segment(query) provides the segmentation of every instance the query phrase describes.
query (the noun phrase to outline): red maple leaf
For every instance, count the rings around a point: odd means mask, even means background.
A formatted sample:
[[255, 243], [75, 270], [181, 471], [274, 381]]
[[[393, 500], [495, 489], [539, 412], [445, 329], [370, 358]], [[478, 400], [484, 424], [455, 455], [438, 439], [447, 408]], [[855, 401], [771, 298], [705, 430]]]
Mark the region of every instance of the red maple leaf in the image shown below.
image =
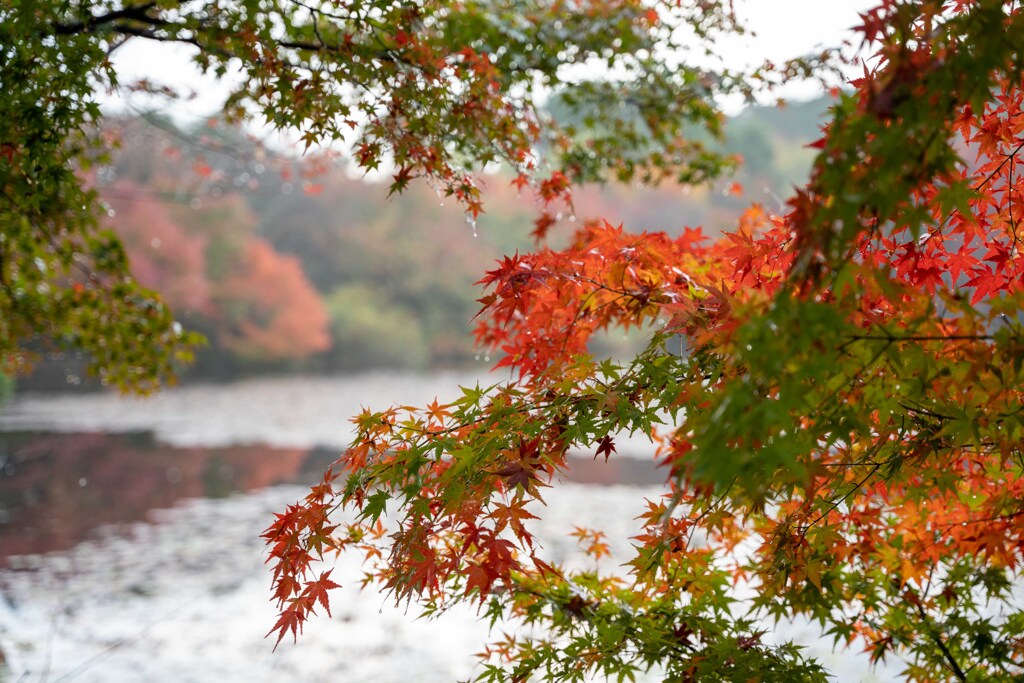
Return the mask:
[[520, 462], [512, 462], [494, 473], [497, 475], [506, 478], [508, 482], [511, 486], [520, 486], [527, 487], [530, 481], [537, 478], [533, 470], [525, 466]]
[[598, 441], [598, 447], [594, 459], [604, 454], [605, 460], [607, 462], [611, 454], [617, 452], [612, 436], [606, 435]]
[[327, 591], [333, 589], [342, 587], [328, 578], [333, 570], [329, 570], [321, 574], [318, 580], [307, 584], [304, 594], [309, 596], [313, 601], [322, 605], [329, 616], [331, 615], [328, 595]]

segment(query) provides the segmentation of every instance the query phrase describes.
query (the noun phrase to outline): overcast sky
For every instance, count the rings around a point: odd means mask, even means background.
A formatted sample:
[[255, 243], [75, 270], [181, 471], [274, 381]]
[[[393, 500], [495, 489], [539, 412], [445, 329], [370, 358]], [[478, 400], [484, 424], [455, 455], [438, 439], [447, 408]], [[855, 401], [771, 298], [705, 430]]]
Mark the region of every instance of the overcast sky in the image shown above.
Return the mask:
[[853, 36], [851, 28], [859, 22], [858, 14], [878, 4], [878, 0], [736, 0], [736, 10], [748, 27], [758, 34], [755, 38], [743, 38], [726, 57], [735, 59], [737, 64], [747, 61], [759, 61], [766, 58], [780, 61], [812, 51], [817, 47], [835, 45], [845, 38]]
[[[732, 67], [754, 66], [768, 59], [778, 62], [810, 52], [821, 47], [836, 45], [844, 39], [853, 37], [850, 29], [858, 20], [857, 14], [877, 4], [877, 0], [736, 0], [736, 9], [749, 28], [756, 32], [756, 36], [743, 36], [726, 42], [721, 52]], [[193, 101], [174, 104], [173, 112], [176, 118], [204, 117], [216, 113], [225, 96], [225, 88], [214, 79], [201, 76], [190, 63], [191, 48], [142, 40], [132, 40], [113, 54], [121, 83], [130, 83], [141, 78], [175, 87], [195, 89], [197, 96]], [[813, 85], [803, 84], [788, 88], [781, 93], [785, 96], [799, 99], [813, 97], [817, 92]], [[106, 106], [120, 109], [118, 97], [104, 98]], [[737, 106], [730, 104], [726, 107], [733, 111]]]

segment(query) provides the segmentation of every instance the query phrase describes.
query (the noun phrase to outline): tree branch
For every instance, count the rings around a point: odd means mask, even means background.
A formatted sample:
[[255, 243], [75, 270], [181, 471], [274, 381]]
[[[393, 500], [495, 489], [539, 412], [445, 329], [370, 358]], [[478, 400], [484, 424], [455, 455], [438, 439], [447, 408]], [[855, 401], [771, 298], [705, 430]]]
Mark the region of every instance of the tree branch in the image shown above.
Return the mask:
[[163, 20], [150, 16], [146, 13], [156, 5], [155, 1], [140, 5], [130, 6], [101, 15], [89, 15], [83, 20], [68, 24], [51, 24], [52, 32], [57, 35], [74, 35], [91, 32], [98, 27], [121, 20], [134, 20], [152, 24], [167, 23]]
[[930, 341], [989, 341], [995, 338], [991, 335], [910, 335], [906, 336], [884, 335], [852, 335], [848, 338], [849, 342], [860, 341], [884, 341], [893, 343], [925, 342]]
[[929, 635], [936, 644], [948, 664], [951, 671], [959, 681], [967, 681], [966, 675], [954, 656], [942, 638], [941, 634], [925, 611], [923, 605], [918, 602], [917, 607], [920, 617], [928, 629]]
[[[145, 38], [159, 42], [175, 42], [187, 44], [209, 51], [213, 51], [210, 46], [202, 44], [197, 38], [157, 33], [152, 29], [147, 29], [123, 25], [118, 25], [113, 28], [119, 33], [131, 36]], [[219, 51], [220, 54], [225, 54]]]

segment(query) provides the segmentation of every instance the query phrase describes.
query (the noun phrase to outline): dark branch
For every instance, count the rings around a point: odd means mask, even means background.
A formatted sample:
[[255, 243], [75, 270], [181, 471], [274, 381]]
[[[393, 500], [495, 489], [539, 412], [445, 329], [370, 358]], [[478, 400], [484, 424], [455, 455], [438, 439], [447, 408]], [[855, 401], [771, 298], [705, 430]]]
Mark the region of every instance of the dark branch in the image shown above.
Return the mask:
[[941, 634], [935, 626], [925, 611], [920, 602], [917, 607], [920, 616], [924, 622], [931, 638], [936, 644], [948, 664], [951, 671], [958, 681], [967, 681], [966, 675], [954, 656], [942, 638]]
[[910, 335], [906, 336], [884, 335], [851, 335], [848, 341], [884, 341], [892, 343], [926, 342], [929, 341], [990, 341], [995, 338], [991, 335]]
[[[130, 7], [100, 15], [90, 16], [80, 21], [72, 23], [52, 24], [51, 29], [54, 35], [69, 36], [89, 33], [100, 27], [106, 27], [107, 31], [125, 36], [144, 38], [159, 42], [174, 42], [192, 45], [207, 51], [213, 51], [225, 57], [232, 56], [216, 49], [198, 39], [203, 27], [193, 27], [192, 35], [183, 35], [176, 33], [174, 29], [184, 30], [186, 27], [158, 16], [147, 13], [157, 5], [154, 1], [145, 4]], [[339, 50], [340, 46], [326, 42], [320, 34], [314, 19], [314, 30], [319, 42], [314, 42], [295, 40], [277, 40], [276, 45], [280, 48], [316, 53], [325, 53]], [[411, 64], [397, 57], [392, 50], [384, 49], [375, 57], [383, 62]], [[167, 29], [162, 32], [156, 32], [157, 28]], [[121, 46], [119, 42], [111, 51]]]
[[284, 48], [316, 52], [321, 52], [337, 48], [325, 43], [326, 44], [313, 43], [298, 41], [277, 40], [277, 45]]
[[210, 51], [210, 46], [202, 44], [198, 39], [192, 36], [186, 36], [158, 33], [152, 29], [147, 29], [119, 24], [114, 27], [116, 32], [131, 36], [145, 38], [159, 42], [175, 42], [189, 44]]
[[52, 24], [53, 34], [60, 35], [73, 35], [90, 32], [97, 27], [123, 20], [133, 20], [153, 24], [163, 24], [164, 20], [149, 16], [147, 12], [156, 6], [156, 2], [149, 2], [145, 4], [127, 7], [101, 15], [89, 15], [81, 21], [68, 24]]

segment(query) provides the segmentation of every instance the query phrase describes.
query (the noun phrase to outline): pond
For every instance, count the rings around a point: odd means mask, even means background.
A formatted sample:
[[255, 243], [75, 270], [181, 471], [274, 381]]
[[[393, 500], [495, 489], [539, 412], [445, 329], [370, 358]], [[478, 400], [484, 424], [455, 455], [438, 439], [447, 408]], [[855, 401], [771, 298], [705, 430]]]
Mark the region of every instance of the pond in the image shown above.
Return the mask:
[[[287, 680], [344, 682], [451, 681], [467, 679], [489, 631], [470, 607], [452, 609], [432, 621], [419, 620], [414, 607], [397, 606], [371, 588], [358, 590], [361, 569], [355, 557], [336, 560], [332, 577], [345, 586], [333, 594], [333, 616], [311, 619], [298, 643], [284, 642], [276, 651], [265, 637], [275, 619], [261, 533], [276, 513], [299, 498], [352, 437], [347, 419], [365, 406], [415, 405], [455, 395], [458, 385], [487, 381], [484, 375], [375, 373], [343, 378], [286, 377], [174, 388], [148, 400], [124, 399], [110, 394], [24, 395], [0, 411], [0, 651], [9, 680], [21, 683], [89, 682]], [[573, 458], [568, 480], [546, 492], [535, 530], [548, 560], [582, 562], [570, 532], [576, 524], [607, 532], [613, 554], [605, 569], [613, 569], [627, 557], [645, 499], [662, 495], [664, 475], [652, 462], [650, 443], [624, 437], [609, 463], [584, 452]], [[863, 657], [829, 654], [830, 648], [805, 624], [779, 635], [807, 641], [845, 681], [870, 679]]]
[[276, 448], [263, 446], [175, 447], [160, 443], [152, 432], [118, 433], [62, 433], [12, 432], [0, 434], [0, 566], [9, 565], [9, 558], [67, 549], [87, 539], [100, 527], [146, 521], [153, 510], [169, 508], [182, 501], [195, 498], [225, 498], [229, 495], [277, 485], [312, 482], [337, 456], [336, 449]]
[[[315, 483], [340, 452], [333, 447], [289, 448], [256, 445], [176, 447], [160, 442], [153, 432], [103, 433], [0, 432], [0, 567], [8, 565], [11, 558], [63, 550], [89, 539], [97, 528], [147, 521], [152, 511], [171, 507], [187, 499], [208, 498], [216, 499], [273, 486]], [[655, 486], [664, 478], [650, 462], [635, 460], [606, 462], [574, 457], [568, 480], [579, 484]]]

